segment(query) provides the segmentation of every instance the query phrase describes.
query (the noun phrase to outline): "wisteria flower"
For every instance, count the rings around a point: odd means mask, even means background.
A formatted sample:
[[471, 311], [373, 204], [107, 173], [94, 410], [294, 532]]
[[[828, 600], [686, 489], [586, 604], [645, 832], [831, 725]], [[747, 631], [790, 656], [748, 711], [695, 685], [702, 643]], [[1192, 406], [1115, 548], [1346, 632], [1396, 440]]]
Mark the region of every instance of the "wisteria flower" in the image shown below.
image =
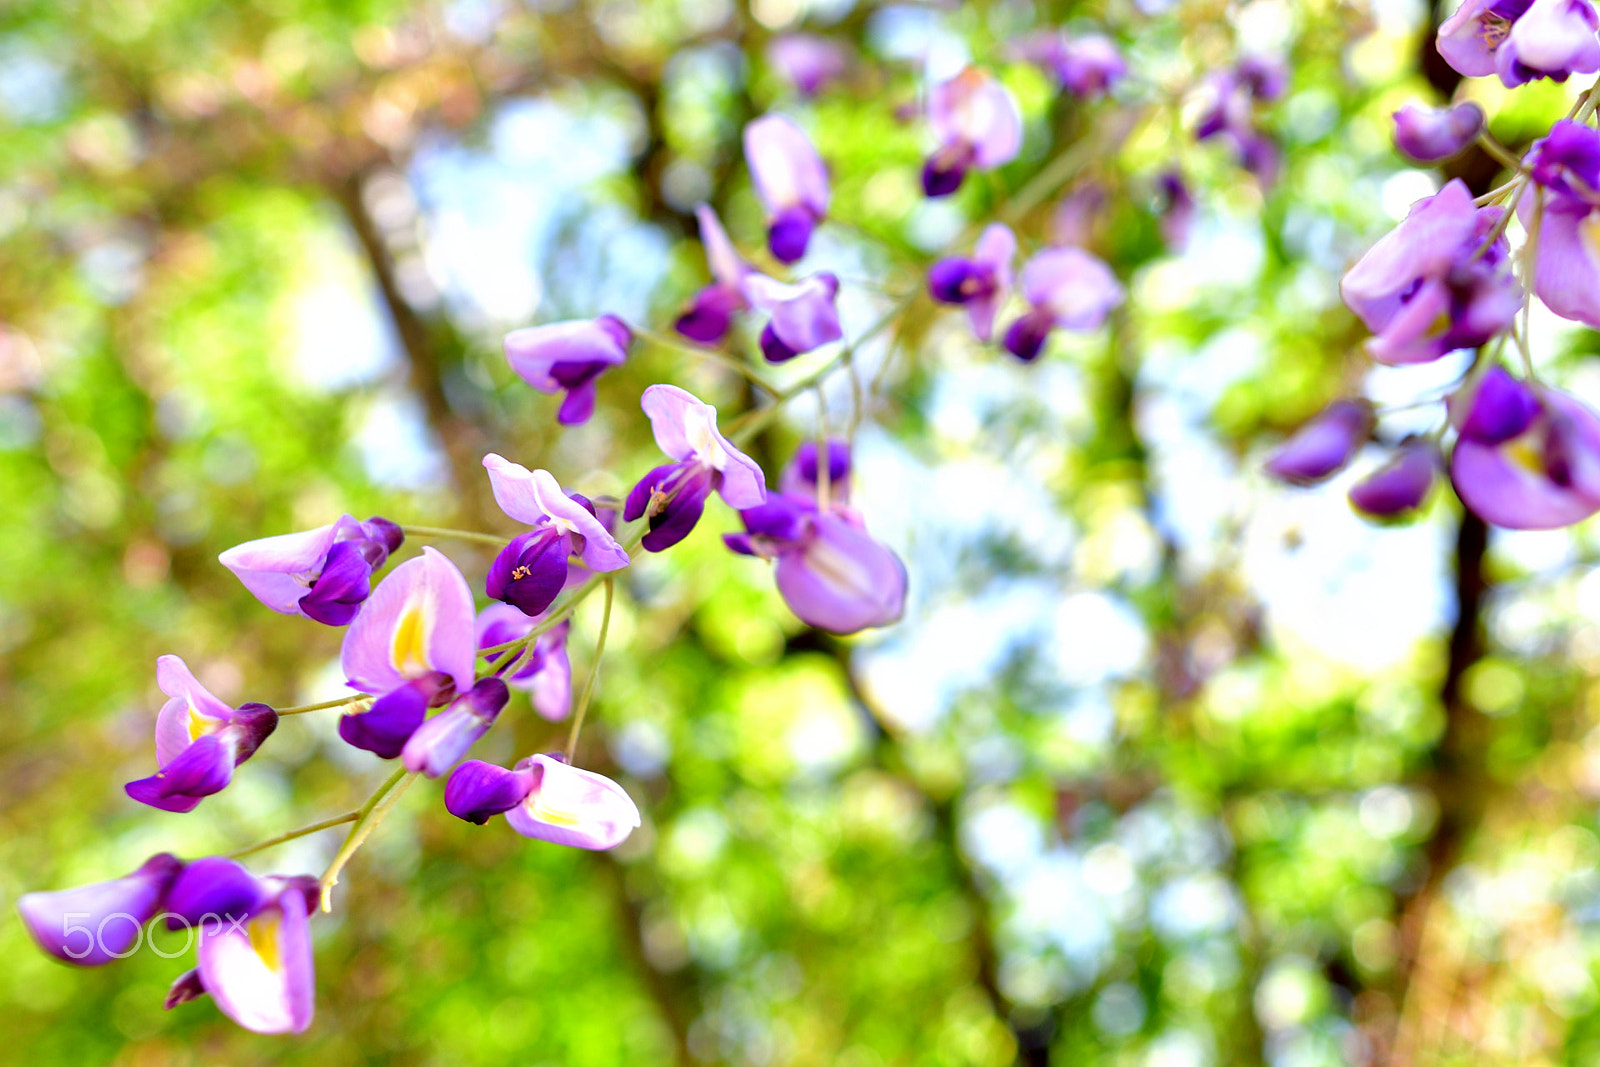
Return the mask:
[[650, 419], [657, 445], [676, 462], [653, 469], [636, 484], [625, 502], [623, 517], [628, 523], [648, 514], [649, 528], [641, 543], [647, 551], [658, 552], [677, 544], [693, 529], [702, 514], [706, 498], [715, 490], [733, 508], [755, 507], [766, 499], [765, 479], [761, 467], [734, 447], [717, 429], [715, 408], [702, 402], [683, 389], [661, 383], [645, 389], [640, 406]]
[[760, 273], [751, 273], [743, 281], [742, 292], [750, 305], [771, 315], [759, 339], [764, 358], [773, 363], [783, 362], [842, 338], [843, 334], [836, 305], [839, 283], [834, 275], [824, 272], [794, 284], [785, 284]]
[[771, 114], [747, 124], [743, 134], [745, 156], [755, 188], [767, 211], [769, 251], [781, 262], [788, 264], [802, 259], [814, 229], [825, 218], [830, 197], [828, 175], [820, 157], [803, 131], [784, 115]]
[[131, 952], [142, 935], [143, 925], [161, 911], [168, 890], [183, 868], [182, 861], [167, 852], [154, 855], [136, 870], [121, 878], [67, 890], [26, 893], [17, 898], [17, 908], [29, 933], [41, 949], [62, 961], [80, 966], [101, 966]]
[[278, 716], [272, 708], [254, 702], [235, 709], [214, 696], [195, 678], [181, 658], [167, 654], [157, 660], [157, 682], [169, 699], [158, 714], [155, 735], [159, 771], [156, 775], [127, 783], [124, 789], [133, 800], [170, 812], [191, 812], [204, 797], [220, 791], [230, 783], [235, 767], [249, 758], [277, 726]]
[[309, 917], [315, 908], [319, 893], [316, 881], [308, 876], [254, 878], [245, 871], [219, 866], [207, 870], [206, 879], [220, 882], [214, 893], [201, 883], [192, 888], [197, 902], [209, 897], [214, 904], [227, 900], [234, 909], [240, 907], [240, 874], [255, 882], [255, 898], [242, 916], [195, 903], [211, 916], [198, 924], [197, 968], [177, 978], [164, 1004], [169, 1009], [208, 993], [225, 1015], [246, 1029], [263, 1034], [302, 1033], [311, 1025], [315, 1006], [315, 976]]
[[1441, 467], [1441, 461], [1437, 447], [1428, 440], [1412, 440], [1401, 444], [1390, 461], [1357, 482], [1349, 491], [1349, 500], [1356, 510], [1372, 518], [1389, 519], [1407, 515], [1420, 509], [1429, 496]]
[[[816, 441], [806, 441], [800, 445], [790, 463], [785, 467], [780, 476], [780, 492], [817, 500], [823, 467], [819, 462], [820, 450]], [[839, 504], [849, 504], [851, 477], [850, 448], [843, 441], [828, 441], [827, 448], [828, 498]]]
[[603, 775], [570, 766], [558, 756], [538, 754], [521, 761], [510, 771], [474, 760], [457, 768], [446, 788], [446, 806], [454, 815], [480, 825], [496, 814], [504, 813], [510, 826], [523, 836], [590, 850], [607, 850], [621, 843], [642, 821], [636, 804], [621, 786]]
[[1453, 400], [1450, 411], [1460, 433], [1451, 458], [1451, 478], [1463, 503], [1488, 523], [1515, 529], [1551, 529], [1571, 525], [1600, 511], [1600, 416], [1576, 398], [1549, 387], [1534, 387], [1493, 367], [1472, 392]]
[[[570, 621], [564, 620], [535, 638], [532, 649], [525, 654], [511, 673], [499, 675], [512, 688], [527, 691], [535, 710], [548, 721], [561, 721], [569, 716], [571, 709], [571, 668], [567, 648]], [[478, 648], [485, 649], [521, 639], [543, 620], [530, 617], [514, 607], [503, 604], [493, 604], [481, 611], [476, 622]], [[490, 653], [486, 659], [493, 665], [507, 653]]]
[[1495, 69], [1506, 86], [1513, 87], [1541, 77], [1564, 83], [1574, 73], [1592, 73], [1600, 69], [1600, 19], [1588, 0], [1534, 0], [1514, 22], [1494, 54]]
[[[1563, 121], [1556, 123], [1548, 136], [1535, 142], [1526, 158], [1533, 177], [1541, 188], [1543, 208], [1537, 221], [1536, 262], [1533, 286], [1535, 294], [1559, 316], [1600, 329], [1600, 132], [1580, 122]], [[1535, 225], [1533, 197], [1524, 196], [1520, 209], [1523, 225], [1531, 231]]]
[[1330, 477], [1347, 465], [1370, 434], [1374, 421], [1372, 406], [1364, 401], [1337, 400], [1307, 423], [1275, 450], [1264, 466], [1267, 472], [1277, 478], [1298, 485], [1311, 485]]
[[500, 678], [490, 677], [480, 680], [468, 691], [459, 696], [442, 712], [419, 726], [404, 745], [401, 758], [408, 771], [423, 773], [430, 778], [440, 777], [465, 755], [493, 724], [509, 699], [509, 689]]
[[378, 516], [361, 523], [346, 513], [336, 522], [313, 530], [252, 540], [224, 551], [218, 558], [262, 603], [280, 613], [303, 616], [330, 625], [346, 625], [369, 594], [370, 577], [404, 541], [401, 527]]
[[1376, 335], [1367, 342], [1367, 352], [1379, 362], [1393, 365], [1428, 362], [1456, 349], [1479, 346], [1510, 326], [1521, 303], [1520, 289], [1509, 270], [1507, 247], [1502, 237], [1491, 244], [1485, 239], [1501, 218], [1502, 208], [1478, 208], [1460, 179], [1450, 181], [1438, 194], [1415, 203], [1404, 221], [1382, 239], [1346, 273], [1340, 288], [1345, 301]]
[[929, 197], [949, 196], [959, 188], [968, 169], [989, 170], [1006, 164], [1017, 156], [1022, 143], [1022, 121], [1019, 106], [1009, 90], [986, 71], [970, 66], [954, 77], [936, 86], [929, 93], [928, 122], [940, 146], [926, 162], [922, 174], [923, 189]]
[[816, 446], [810, 451], [810, 478], [799, 455], [792, 461], [783, 481], [802, 491], [771, 494], [765, 504], [739, 512], [746, 532], [724, 535], [725, 542], [734, 552], [774, 560], [778, 590], [787, 604], [804, 623], [832, 633], [847, 634], [897, 621], [903, 613], [907, 579], [905, 570], [895, 553], [869, 535], [860, 516], [832, 494], [832, 474], [839, 473], [841, 487], [847, 494], [849, 473], [848, 450], [841, 444], [843, 462], [835, 467], [832, 442], [830, 446], [830, 487], [828, 507], [821, 507], [815, 495], [818, 467]]
[[987, 226], [978, 239], [971, 258], [950, 257], [936, 262], [929, 270], [928, 282], [931, 295], [942, 303], [966, 305], [974, 334], [981, 341], [988, 341], [992, 335], [995, 316], [1009, 294], [1012, 286], [1012, 263], [1018, 244], [1011, 230], [1001, 222]]
[[557, 415], [558, 422], [565, 425], [582, 424], [592, 416], [596, 399], [595, 381], [605, 370], [624, 363], [633, 333], [621, 319], [613, 315], [603, 315], [595, 319], [559, 322], [520, 329], [507, 334], [504, 339], [504, 349], [511, 368], [532, 387], [545, 394], [566, 393]]
[[351, 689], [380, 695], [436, 673], [453, 684], [456, 692], [466, 692], [473, 686], [475, 661], [473, 596], [465, 580], [450, 559], [428, 546], [421, 556], [399, 565], [379, 585], [345, 634], [340, 661]]
[[769, 62], [776, 71], [805, 97], [814, 97], [829, 84], [843, 77], [849, 67], [849, 55], [843, 43], [830, 38], [801, 33], [790, 33], [776, 36], [769, 43], [766, 54]]
[[612, 572], [628, 565], [629, 555], [607, 531], [586, 499], [574, 498], [563, 492], [553, 476], [544, 470], [530, 470], [491, 452], [482, 459], [497, 503], [508, 516], [532, 528], [512, 540], [491, 565], [486, 582], [489, 597], [514, 605], [530, 616], [544, 611], [568, 582], [568, 558], [574, 556], [593, 572]]
[[1163, 240], [1172, 251], [1180, 252], [1187, 247], [1197, 208], [1194, 198], [1180, 171], [1169, 170], [1161, 173], [1156, 180], [1156, 187], [1160, 202], [1160, 226]]
[[1485, 113], [1477, 103], [1467, 101], [1448, 108], [1434, 108], [1415, 103], [1408, 103], [1393, 114], [1396, 146], [1409, 157], [1420, 162], [1436, 162], [1454, 156], [1472, 144], [1485, 127]]
[[1106, 263], [1079, 248], [1052, 248], [1036, 254], [1023, 268], [1020, 281], [1022, 294], [1032, 306], [1032, 310], [1009, 327], [1004, 339], [1005, 348], [1023, 361], [1031, 362], [1040, 354], [1051, 331], [1056, 328], [1077, 332], [1097, 330], [1111, 311], [1123, 302], [1126, 293]]
[[1275, 179], [1281, 155], [1275, 141], [1258, 126], [1255, 117], [1256, 102], [1269, 102], [1280, 97], [1287, 87], [1287, 70], [1280, 61], [1266, 57], [1247, 57], [1230, 70], [1215, 71], [1201, 87], [1206, 101], [1195, 131], [1196, 140], [1219, 138], [1232, 143], [1240, 165], [1268, 185]]
[[698, 293], [687, 310], [678, 317], [674, 327], [680, 334], [705, 344], [716, 344], [728, 333], [734, 313], [749, 306], [743, 291], [743, 281], [753, 271], [739, 255], [714, 211], [709, 205], [701, 204], [696, 209], [701, 239], [714, 281]]

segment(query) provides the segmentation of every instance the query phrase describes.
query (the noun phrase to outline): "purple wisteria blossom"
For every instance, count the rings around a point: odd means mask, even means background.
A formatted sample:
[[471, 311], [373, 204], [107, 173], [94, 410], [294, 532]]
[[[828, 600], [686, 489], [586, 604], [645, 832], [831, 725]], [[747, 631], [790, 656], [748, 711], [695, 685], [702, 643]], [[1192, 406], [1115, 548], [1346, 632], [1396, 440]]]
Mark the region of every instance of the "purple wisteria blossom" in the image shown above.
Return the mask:
[[510, 770], [478, 761], [468, 761], [455, 770], [446, 786], [446, 808], [460, 819], [481, 825], [497, 814], [505, 814], [511, 827], [524, 836], [591, 850], [605, 850], [620, 844], [642, 822], [636, 805], [621, 786], [603, 775], [569, 766], [560, 756], [539, 754], [523, 760]]
[[1451, 415], [1459, 434], [1451, 459], [1451, 477], [1463, 503], [1487, 522], [1514, 529], [1551, 529], [1573, 524], [1600, 511], [1600, 416], [1576, 398], [1548, 387], [1534, 387], [1495, 367], [1488, 371], [1476, 388], [1451, 399]]
[[142, 927], [161, 910], [167, 891], [184, 867], [180, 860], [167, 852], [154, 855], [136, 870], [121, 878], [67, 890], [26, 893], [17, 898], [17, 908], [29, 933], [42, 950], [68, 963], [83, 966], [100, 966], [131, 952], [142, 935]]
[[[1537, 222], [1536, 257], [1533, 286], [1535, 294], [1557, 315], [1600, 329], [1600, 132], [1586, 125], [1564, 120], [1556, 123], [1548, 136], [1535, 142], [1526, 158], [1534, 180], [1538, 184], [1542, 206]], [[1533, 232], [1535, 211], [1540, 210], [1535, 197], [1524, 196], [1519, 209], [1524, 226]]]
[[509, 689], [500, 678], [490, 677], [479, 680], [469, 691], [458, 696], [445, 710], [418, 727], [405, 744], [401, 754], [402, 761], [409, 771], [422, 773], [430, 778], [440, 777], [462, 758], [493, 724], [509, 699]]
[[1383, 238], [1348, 271], [1341, 283], [1342, 298], [1375, 334], [1365, 346], [1376, 361], [1393, 365], [1428, 362], [1454, 350], [1483, 344], [1510, 326], [1521, 303], [1521, 291], [1510, 271], [1508, 247], [1502, 237], [1489, 244], [1487, 237], [1502, 217], [1502, 208], [1477, 208], [1463, 181], [1450, 181], [1437, 195], [1418, 201], [1403, 222]]
[[[308, 876], [255, 878], [227, 861], [205, 869], [203, 878], [185, 879], [186, 907], [200, 911], [196, 969], [179, 976], [169, 992], [165, 1006], [169, 1009], [208, 993], [225, 1015], [246, 1029], [263, 1034], [304, 1033], [314, 1016], [315, 976], [309, 920], [320, 894], [316, 880]], [[240, 878], [255, 881], [254, 899], [245, 905], [247, 883]]]
[[1064, 89], [1081, 99], [1091, 99], [1109, 93], [1127, 74], [1127, 66], [1114, 41], [1105, 35], [1095, 34], [1072, 37], [1059, 30], [1035, 33], [1015, 43], [1012, 50], [1014, 54], [1055, 76]]
[[1020, 280], [1021, 292], [1033, 308], [1010, 326], [1004, 338], [1004, 347], [1024, 362], [1031, 362], [1040, 354], [1051, 331], [1058, 327], [1069, 331], [1084, 332], [1098, 329], [1112, 309], [1124, 302], [1125, 291], [1107, 265], [1095, 256], [1079, 248], [1051, 248], [1036, 254], [1023, 268]]
[[401, 527], [378, 516], [361, 523], [346, 513], [337, 522], [313, 530], [252, 540], [224, 551], [218, 558], [262, 603], [280, 613], [304, 616], [329, 625], [346, 625], [369, 594], [370, 577], [404, 541]]
[[1436, 162], [1454, 156], [1472, 144], [1485, 127], [1485, 114], [1476, 102], [1467, 101], [1448, 108], [1435, 108], [1416, 103], [1408, 103], [1393, 114], [1396, 146], [1402, 152], [1418, 162]]
[[[528, 692], [534, 708], [545, 719], [556, 722], [566, 719], [571, 711], [571, 668], [567, 648], [570, 621], [563, 620], [535, 638], [532, 650], [524, 654], [512, 673], [499, 675], [510, 687]], [[523, 638], [544, 619], [530, 617], [510, 605], [494, 604], [481, 611], [476, 622], [477, 642], [479, 649], [490, 648]], [[505, 653], [491, 653], [486, 658], [490, 664], [496, 664]]]
[[157, 662], [157, 685], [169, 698], [158, 715], [155, 735], [159, 773], [126, 784], [125, 791], [132, 799], [168, 812], [191, 812], [204, 797], [220, 791], [230, 783], [235, 767], [249, 758], [277, 726], [278, 714], [265, 704], [248, 703], [236, 709], [217, 698], [196, 680], [180, 657], [165, 654]]
[[787, 117], [773, 113], [747, 124], [743, 134], [745, 156], [756, 191], [767, 211], [769, 248], [775, 258], [786, 264], [794, 263], [804, 256], [813, 230], [826, 216], [831, 191], [825, 166], [805, 133]]
[[1421, 508], [1428, 498], [1442, 465], [1437, 446], [1431, 441], [1418, 439], [1402, 443], [1390, 461], [1357, 482], [1349, 491], [1349, 500], [1356, 510], [1372, 518], [1387, 519], [1405, 516]]
[[[849, 468], [847, 445], [829, 442], [829, 498], [826, 508], [819, 501], [817, 449], [813, 444], [809, 456], [809, 478], [803, 455], [796, 455], [782, 481], [795, 489], [770, 495], [762, 506], [740, 510], [745, 533], [724, 535], [725, 542], [734, 552], [774, 560], [778, 590], [795, 615], [811, 626], [841, 635], [896, 622], [903, 613], [907, 579], [905, 569], [894, 552], [868, 535], [860, 515], [841, 501], [848, 496]], [[832, 490], [836, 479], [841, 493], [837, 498]]]
[[[818, 461], [820, 450], [816, 441], [806, 441], [800, 445], [790, 462], [780, 474], [780, 491], [785, 494], [800, 496], [815, 500], [819, 497], [822, 468]], [[841, 441], [829, 441], [827, 447], [828, 498], [839, 504], [849, 504], [851, 465], [849, 445]]]
[[929, 90], [928, 121], [939, 146], [926, 162], [922, 174], [923, 189], [929, 198], [953, 194], [960, 186], [968, 169], [989, 170], [1006, 164], [1017, 156], [1022, 143], [1022, 120], [1020, 110], [1011, 92], [987, 71], [972, 66]]
[[568, 558], [575, 556], [593, 572], [611, 572], [628, 565], [629, 557], [602, 524], [588, 499], [566, 495], [550, 472], [528, 469], [491, 452], [482, 459], [497, 503], [508, 516], [531, 527], [529, 531], [514, 538], [499, 554], [489, 569], [486, 586], [489, 597], [514, 605], [532, 617], [544, 611], [568, 582]]
[[834, 39], [806, 33], [789, 33], [775, 36], [767, 46], [766, 57], [776, 72], [807, 98], [815, 96], [829, 84], [842, 78], [850, 67], [850, 54], [844, 44]]
[[648, 514], [649, 530], [640, 542], [647, 551], [660, 552], [679, 542], [693, 529], [702, 514], [706, 498], [715, 490], [732, 508], [754, 507], [766, 500], [765, 478], [760, 466], [733, 446], [717, 429], [715, 409], [674, 385], [658, 384], [645, 389], [640, 406], [651, 421], [652, 430], [659, 447], [676, 462], [653, 469], [636, 484], [625, 502], [623, 517], [628, 523]]
[[1017, 247], [1016, 237], [1003, 223], [994, 223], [985, 228], [975, 245], [971, 258], [950, 257], [936, 262], [929, 270], [928, 282], [931, 295], [939, 302], [966, 305], [974, 334], [981, 342], [991, 339], [996, 314], [1009, 295], [1012, 284], [1012, 263]]
[[1243, 58], [1233, 69], [1217, 71], [1207, 78], [1202, 89], [1205, 105], [1195, 132], [1196, 139], [1202, 141], [1218, 138], [1232, 143], [1239, 164], [1269, 186], [1275, 178], [1281, 160], [1277, 143], [1257, 125], [1255, 114], [1256, 104], [1277, 100], [1287, 88], [1288, 73], [1281, 61], [1260, 56]]
[[751, 273], [744, 279], [742, 290], [750, 306], [771, 315], [760, 336], [760, 344], [764, 358], [769, 362], [780, 363], [842, 338], [843, 334], [836, 305], [839, 282], [833, 274], [822, 273], [793, 284], [783, 283], [759, 273]]
[[1457, 71], [1468, 76], [1499, 75], [1505, 85], [1511, 88], [1542, 77], [1563, 82], [1574, 73], [1592, 73], [1600, 69], [1600, 40], [1596, 33], [1600, 20], [1587, 0], [1467, 0], [1439, 28], [1437, 42], [1439, 53]]
[[564, 425], [582, 424], [593, 414], [596, 397], [595, 379], [609, 368], [624, 363], [633, 333], [621, 319], [613, 315], [603, 315], [595, 319], [567, 321], [520, 329], [507, 334], [504, 339], [504, 349], [511, 368], [532, 387], [545, 394], [566, 393], [556, 419]]
[[676, 319], [675, 328], [680, 334], [702, 343], [714, 344], [722, 340], [730, 328], [733, 314], [750, 306], [743, 293], [743, 281], [753, 271], [739, 255], [714, 211], [709, 205], [701, 204], [696, 209], [700, 235], [714, 282], [695, 295], [690, 307]]
[[1311, 485], [1330, 477], [1347, 465], [1370, 434], [1374, 423], [1374, 415], [1371, 405], [1364, 401], [1340, 399], [1334, 402], [1303, 426], [1274, 451], [1265, 464], [1266, 471], [1276, 478], [1298, 485]]

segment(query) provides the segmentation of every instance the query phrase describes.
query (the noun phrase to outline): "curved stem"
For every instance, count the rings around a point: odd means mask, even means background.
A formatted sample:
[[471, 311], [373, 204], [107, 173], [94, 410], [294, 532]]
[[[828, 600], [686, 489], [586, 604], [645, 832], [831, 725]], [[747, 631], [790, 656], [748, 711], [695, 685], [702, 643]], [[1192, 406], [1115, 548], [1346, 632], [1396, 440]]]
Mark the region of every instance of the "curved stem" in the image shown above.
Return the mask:
[[714, 362], [741, 375], [753, 384], [772, 396], [778, 395], [778, 390], [759, 375], [755, 369], [743, 361], [715, 349], [699, 347], [650, 330], [629, 325], [636, 336], [657, 346], [677, 351]]
[[613, 601], [614, 583], [610, 577], [604, 580], [605, 594], [602, 618], [593, 661], [577, 707], [574, 713], [572, 725], [565, 751], [566, 763], [571, 764], [598, 673], [607, 638]]
[[428, 526], [407, 525], [401, 528], [407, 537], [414, 536], [425, 539], [450, 539], [467, 541], [489, 545], [498, 548], [503, 548], [511, 539], [510, 537], [491, 534]]
[[289, 831], [276, 837], [270, 838], [247, 847], [224, 854], [227, 858], [237, 859], [322, 830], [357, 820], [362, 812], [358, 809]]
[[279, 717], [301, 714], [338, 707], [345, 706], [365, 700], [371, 699], [370, 694], [359, 694], [349, 697], [312, 704], [274, 709]]
[[358, 811], [355, 823], [342, 846], [319, 881], [320, 907], [323, 912], [331, 912], [331, 891], [342, 869], [371, 832], [387, 813], [404, 790], [417, 775], [401, 765], [383, 781]]

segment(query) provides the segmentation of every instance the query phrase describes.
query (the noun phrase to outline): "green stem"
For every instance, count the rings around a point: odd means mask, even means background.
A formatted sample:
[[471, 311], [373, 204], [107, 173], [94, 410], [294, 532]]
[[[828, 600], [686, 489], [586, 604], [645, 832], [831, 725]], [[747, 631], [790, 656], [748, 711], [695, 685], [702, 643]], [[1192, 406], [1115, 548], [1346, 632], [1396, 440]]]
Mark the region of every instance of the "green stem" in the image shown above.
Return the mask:
[[343, 706], [371, 699], [369, 694], [358, 694], [349, 697], [312, 704], [275, 709], [278, 717], [301, 714]]
[[360, 817], [360, 810], [355, 810], [295, 829], [244, 848], [224, 854], [229, 858], [237, 859], [319, 831], [356, 820]]
[[1491, 135], [1486, 131], [1479, 134], [1477, 142], [1486, 153], [1506, 167], [1514, 172], [1521, 173], [1523, 169], [1523, 162], [1501, 144]]
[[468, 541], [502, 548], [510, 541], [511, 537], [491, 534], [428, 526], [407, 525], [402, 528], [407, 537], [415, 536], [425, 539], [450, 539]]
[[758, 374], [756, 370], [745, 362], [715, 349], [699, 347], [647, 329], [630, 326], [636, 336], [657, 346], [677, 351], [714, 362], [739, 374], [770, 395], [777, 395], [778, 390]]
[[571, 764], [598, 673], [607, 638], [613, 600], [613, 580], [609, 577], [604, 580], [605, 594], [602, 618], [593, 661], [575, 712], [565, 751], [566, 761]]
[[371, 832], [387, 813], [404, 790], [416, 776], [402, 765], [383, 781], [357, 812], [355, 823], [335, 857], [319, 881], [321, 911], [331, 912], [331, 891], [342, 869]]

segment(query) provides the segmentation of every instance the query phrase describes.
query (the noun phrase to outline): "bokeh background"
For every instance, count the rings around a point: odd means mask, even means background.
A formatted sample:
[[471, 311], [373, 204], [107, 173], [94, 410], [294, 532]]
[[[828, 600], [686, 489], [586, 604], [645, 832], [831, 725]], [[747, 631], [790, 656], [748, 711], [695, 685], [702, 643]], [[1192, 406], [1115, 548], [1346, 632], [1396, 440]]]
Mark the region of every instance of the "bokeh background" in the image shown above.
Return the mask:
[[[1427, 44], [1438, 13], [1413, 0], [935, 4], [746, 0], [13, 0], [0, 11], [0, 976], [0, 1064], [1077, 1065], [1589, 1064], [1599, 1060], [1600, 587], [1594, 529], [1491, 536], [1444, 493], [1416, 524], [1376, 529], [1352, 515], [1342, 489], [1284, 490], [1259, 476], [1263, 452], [1332, 397], [1361, 388], [1400, 406], [1451, 380], [1441, 368], [1371, 370], [1336, 287], [1344, 267], [1443, 176], [1409, 168], [1390, 149], [1388, 114], [1407, 99], [1471, 92], [1514, 146], [1564, 112], [1575, 87], [1456, 85]], [[387, 768], [338, 742], [331, 714], [290, 718], [226, 791], [186, 816], [136, 806], [120, 787], [151, 770], [155, 656], [177, 652], [224, 699], [290, 704], [339, 695], [338, 632], [263, 610], [215, 560], [238, 541], [329, 522], [341, 512], [509, 534], [477, 461], [494, 449], [588, 493], [619, 494], [659, 459], [636, 399], [652, 381], [681, 383], [734, 416], [757, 398], [723, 366], [645, 341], [602, 384], [595, 419], [565, 431], [499, 354], [506, 329], [609, 311], [661, 331], [706, 275], [692, 206], [710, 200], [753, 257], [763, 224], [738, 147], [743, 123], [774, 108], [802, 122], [832, 168], [836, 204], [806, 264], [838, 272], [849, 337], [901, 305], [895, 324], [856, 352], [853, 373], [793, 402], [752, 447], [772, 476], [819, 420], [855, 434], [858, 506], [912, 575], [905, 621], [848, 641], [806, 630], [784, 609], [765, 566], [721, 547], [737, 518], [719, 504], [687, 543], [626, 572], [581, 763], [617, 776], [641, 804], [646, 824], [614, 854], [582, 854], [449, 818], [435, 783], [418, 786], [347, 870], [333, 915], [317, 919], [318, 1020], [301, 1038], [257, 1037], [204, 1001], [164, 1013], [165, 986], [188, 963], [149, 951], [99, 971], [73, 971], [35, 951], [10, 905], [19, 893], [116, 877], [160, 849], [191, 857], [238, 847], [357, 804]], [[1032, 248], [1060, 239], [1092, 247], [1129, 286], [1130, 301], [1100, 333], [1058, 338], [1032, 367], [972, 342], [963, 316], [918, 297], [927, 265], [998, 216]], [[1019, 160], [943, 203], [920, 196], [921, 93], [971, 59], [994, 68], [1023, 103], [1028, 139]], [[1291, 87], [1260, 119], [1283, 153], [1270, 184], [1191, 136], [1196, 86], [1244, 53], [1286, 57]], [[1113, 100], [1080, 103], [1006, 51], [1019, 34], [1051, 26], [1113, 34], [1135, 73]], [[774, 35], [803, 29], [837, 40], [855, 57], [844, 83], [804, 100], [767, 59]], [[1536, 320], [1542, 372], [1596, 399], [1595, 336]], [[560, 743], [520, 696], [474, 754], [504, 763]], [[1178, 166], [1201, 204], [1186, 248], [1161, 241], [1155, 176]], [[257, 871], [320, 872], [339, 842], [336, 830], [255, 857]], [[588, 669], [599, 613], [586, 603], [572, 635], [576, 671]], [[440, 542], [476, 583], [486, 551]], [[769, 374], [781, 386], [816, 364], [803, 359]]]

